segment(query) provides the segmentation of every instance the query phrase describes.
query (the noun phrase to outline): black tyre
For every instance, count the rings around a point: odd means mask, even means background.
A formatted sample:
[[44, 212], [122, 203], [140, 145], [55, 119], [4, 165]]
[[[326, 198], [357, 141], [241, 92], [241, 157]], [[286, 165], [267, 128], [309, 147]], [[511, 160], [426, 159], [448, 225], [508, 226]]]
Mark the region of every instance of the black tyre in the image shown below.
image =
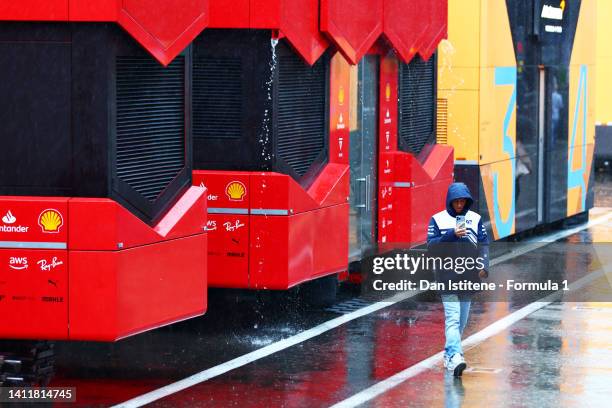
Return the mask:
[[336, 302], [338, 287], [338, 279], [336, 274], [326, 276], [304, 283], [300, 287], [300, 297], [302, 302], [309, 306], [320, 308], [331, 306]]

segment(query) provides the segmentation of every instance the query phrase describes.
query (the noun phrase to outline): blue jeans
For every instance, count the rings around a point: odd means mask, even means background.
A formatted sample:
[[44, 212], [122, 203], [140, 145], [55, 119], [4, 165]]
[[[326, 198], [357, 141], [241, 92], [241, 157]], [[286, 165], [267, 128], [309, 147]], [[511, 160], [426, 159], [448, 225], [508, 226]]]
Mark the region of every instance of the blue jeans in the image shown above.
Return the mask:
[[461, 343], [462, 334], [467, 324], [470, 309], [471, 297], [467, 295], [446, 294], [441, 296], [445, 313], [445, 335], [446, 339], [445, 346], [445, 355], [449, 358], [458, 353], [463, 354]]

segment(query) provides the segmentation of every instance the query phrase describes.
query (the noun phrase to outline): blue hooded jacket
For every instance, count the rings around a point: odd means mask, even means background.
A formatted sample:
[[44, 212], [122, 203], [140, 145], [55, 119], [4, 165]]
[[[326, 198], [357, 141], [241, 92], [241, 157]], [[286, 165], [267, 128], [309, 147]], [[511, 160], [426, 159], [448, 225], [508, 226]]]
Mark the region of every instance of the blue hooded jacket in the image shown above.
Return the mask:
[[[448, 189], [447, 193], [446, 202], [446, 209], [451, 216], [456, 217], [456, 215], [465, 215], [470, 208], [473, 203], [473, 199], [468, 188], [464, 183], [457, 182], [451, 184]], [[457, 214], [452, 206], [452, 200], [464, 198], [466, 199], [466, 203], [463, 210], [462, 214]]]
[[[470, 210], [473, 203], [473, 199], [467, 186], [463, 183], [456, 182], [449, 186], [446, 199], [446, 210], [436, 214], [431, 218], [428, 228], [428, 255], [445, 258], [463, 258], [470, 257], [474, 258], [481, 257], [484, 261], [484, 270], [488, 271], [489, 266], [488, 257], [488, 236], [480, 215]], [[464, 273], [457, 273], [454, 269], [436, 269], [437, 280], [445, 282], [449, 280], [455, 281], [468, 279], [474, 281], [479, 281], [478, 270], [474, 270]], [[467, 232], [466, 236], [460, 238], [455, 235], [456, 215], [464, 215], [466, 219], [466, 226]], [[461, 198], [467, 199], [461, 214], [457, 214], [452, 205], [452, 201]]]

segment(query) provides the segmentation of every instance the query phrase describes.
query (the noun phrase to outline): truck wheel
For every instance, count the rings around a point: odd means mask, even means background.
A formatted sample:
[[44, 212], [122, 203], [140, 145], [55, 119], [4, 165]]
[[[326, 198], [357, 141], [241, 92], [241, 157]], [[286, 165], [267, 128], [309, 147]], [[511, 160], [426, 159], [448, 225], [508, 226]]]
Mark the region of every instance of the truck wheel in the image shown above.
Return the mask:
[[332, 274], [324, 277], [318, 278], [312, 281], [307, 282], [300, 285], [300, 298], [306, 305], [319, 308], [331, 306], [335, 303], [338, 289], [338, 279], [336, 274]]

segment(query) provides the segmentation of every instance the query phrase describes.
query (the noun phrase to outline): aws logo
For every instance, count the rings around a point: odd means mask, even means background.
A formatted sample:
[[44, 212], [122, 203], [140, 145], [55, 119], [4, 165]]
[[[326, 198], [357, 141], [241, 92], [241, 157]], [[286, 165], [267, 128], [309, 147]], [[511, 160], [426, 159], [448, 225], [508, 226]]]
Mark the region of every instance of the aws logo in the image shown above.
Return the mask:
[[246, 187], [242, 182], [238, 181], [233, 181], [227, 184], [225, 191], [230, 201], [243, 201], [246, 194]]
[[28, 258], [26, 257], [10, 257], [9, 262], [9, 266], [11, 269], [18, 270], [24, 270], [28, 268], [29, 267], [28, 262]]

